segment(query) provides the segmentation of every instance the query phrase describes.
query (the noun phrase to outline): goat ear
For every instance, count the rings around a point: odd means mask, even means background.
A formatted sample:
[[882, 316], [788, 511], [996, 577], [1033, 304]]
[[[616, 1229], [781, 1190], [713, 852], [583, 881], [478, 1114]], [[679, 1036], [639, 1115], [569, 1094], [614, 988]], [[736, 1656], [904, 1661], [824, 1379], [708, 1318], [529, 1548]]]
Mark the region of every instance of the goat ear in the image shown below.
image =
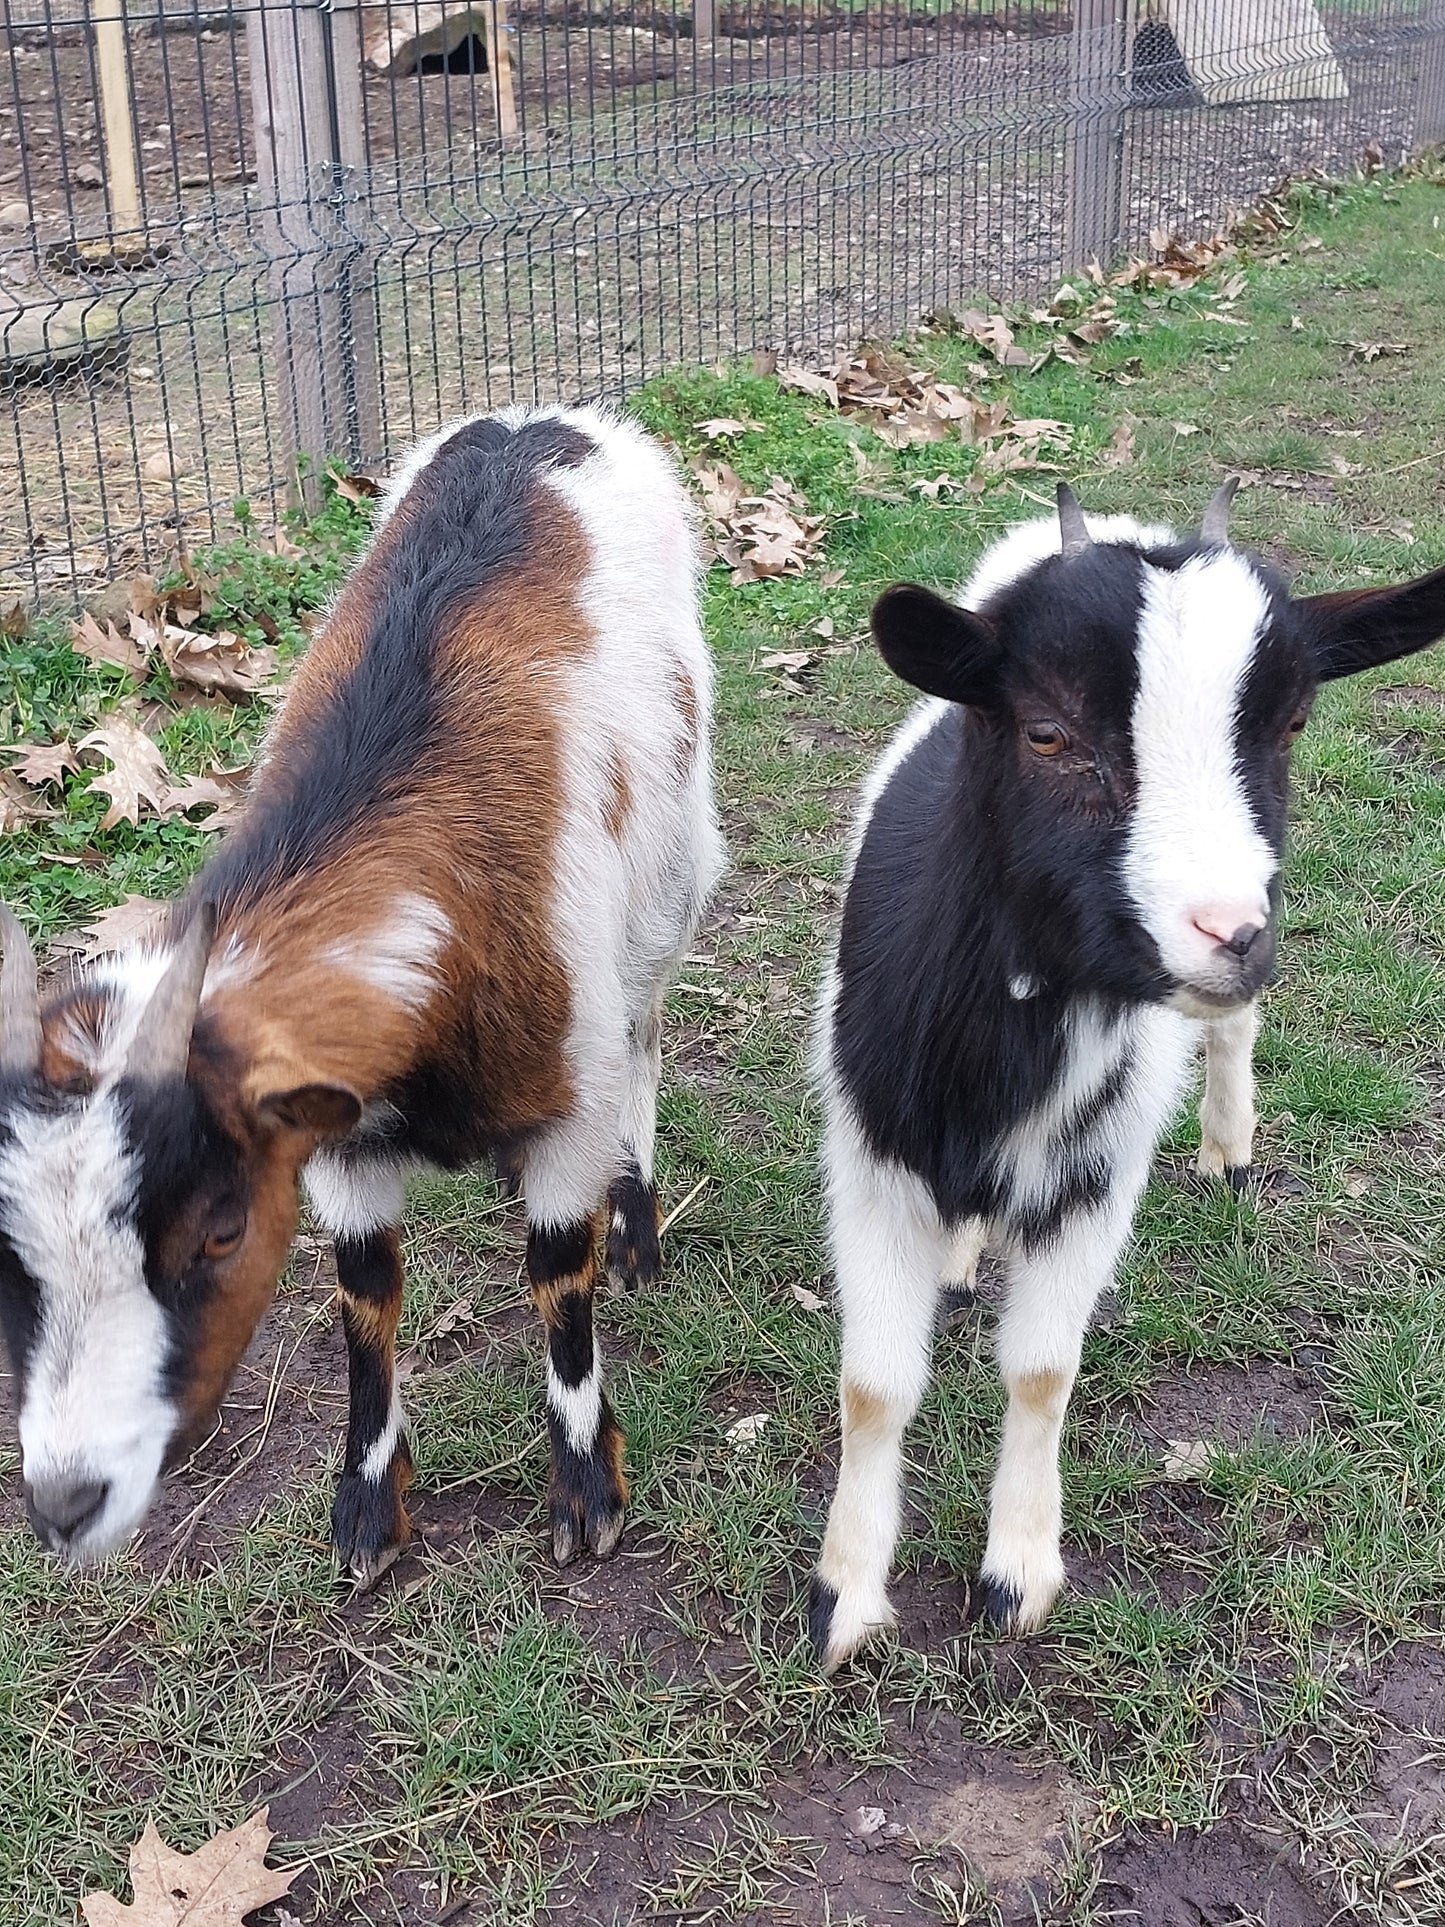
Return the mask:
[[263, 1119], [275, 1125], [325, 1138], [345, 1135], [360, 1120], [362, 1105], [356, 1093], [341, 1084], [307, 1083], [290, 1089], [270, 1091], [257, 1100], [257, 1111]]
[[1445, 570], [1445, 566], [1411, 582], [1397, 586], [1330, 593], [1298, 599], [1296, 605], [1309, 620], [1319, 673], [1324, 681], [1344, 677], [1420, 651], [1445, 635]]
[[961, 703], [986, 706], [996, 699], [1001, 648], [991, 623], [920, 585], [898, 584], [885, 591], [872, 608], [872, 630], [881, 653], [897, 676], [927, 693]]

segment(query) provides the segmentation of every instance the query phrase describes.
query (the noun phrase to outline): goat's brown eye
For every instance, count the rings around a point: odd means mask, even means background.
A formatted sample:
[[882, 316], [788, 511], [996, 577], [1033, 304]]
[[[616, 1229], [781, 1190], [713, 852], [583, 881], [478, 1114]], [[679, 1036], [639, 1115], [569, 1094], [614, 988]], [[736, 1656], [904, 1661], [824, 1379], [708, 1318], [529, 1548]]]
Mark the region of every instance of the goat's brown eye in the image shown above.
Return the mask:
[[209, 1260], [219, 1260], [231, 1255], [239, 1246], [245, 1233], [245, 1225], [243, 1221], [222, 1225], [207, 1236], [203, 1246], [203, 1256]]
[[1285, 733], [1285, 744], [1292, 744], [1302, 733], [1308, 721], [1308, 710], [1302, 709], [1294, 714], [1287, 725]]
[[1026, 725], [1025, 734], [1030, 746], [1038, 755], [1049, 757], [1057, 755], [1069, 747], [1069, 737], [1061, 725], [1048, 721], [1040, 721]]

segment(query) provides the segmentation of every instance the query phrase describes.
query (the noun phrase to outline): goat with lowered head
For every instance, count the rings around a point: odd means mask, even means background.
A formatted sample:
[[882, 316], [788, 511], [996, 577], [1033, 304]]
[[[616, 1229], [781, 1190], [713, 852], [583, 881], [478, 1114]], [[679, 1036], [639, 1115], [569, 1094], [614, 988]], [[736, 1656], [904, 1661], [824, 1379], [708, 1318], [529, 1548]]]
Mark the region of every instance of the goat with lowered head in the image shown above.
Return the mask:
[[240, 823], [173, 912], [165, 942], [121, 956], [41, 1007], [30, 946], [7, 913], [0, 995], [0, 1315], [18, 1382], [23, 1472], [34, 1526], [55, 1553], [81, 1563], [123, 1542], [144, 1518], [161, 1468], [204, 1429], [275, 1288], [297, 1221], [302, 1168], [316, 1216], [333, 1237], [349, 1360], [350, 1418], [332, 1529], [342, 1561], [362, 1581], [384, 1569], [405, 1539], [411, 1463], [393, 1369], [403, 1284], [398, 1239], [407, 1170], [502, 1155], [526, 1194], [528, 1276], [546, 1330], [552, 1545], [558, 1561], [616, 1545], [626, 1496], [621, 1435], [601, 1386], [591, 1304], [600, 1247], [612, 1272], [638, 1280], [658, 1268], [658, 1222], [652, 1172], [662, 996], [721, 864], [709, 774], [710, 663], [698, 620], [696, 535], [678, 475], [643, 433], [594, 411], [520, 410], [454, 425], [417, 448], [384, 496], [378, 533], [295, 676]]
[[892, 1618], [886, 1586], [900, 1521], [903, 1434], [926, 1388], [937, 1299], [946, 1280], [965, 1280], [985, 1246], [1001, 1258], [1007, 1283], [995, 1350], [1009, 1398], [975, 1605], [1003, 1627], [1037, 1628], [1063, 1584], [1058, 1441], [1088, 1319], [1124, 1248], [1157, 1142], [1173, 1116], [1201, 1036], [1206, 1064], [1200, 1167], [1242, 1179], [1251, 1159], [1253, 1002], [1273, 970], [1290, 754], [1320, 684], [1420, 650], [1445, 633], [1445, 568], [1403, 586], [1294, 598], [1273, 568], [1227, 539], [1228, 484], [1190, 537], [1121, 516], [1087, 519], [1064, 487], [1058, 516], [1018, 526], [985, 555], [958, 603], [908, 584], [889, 589], [874, 608], [873, 633], [891, 668], [930, 697], [905, 722], [865, 787], [837, 953], [825, 988], [819, 1043], [826, 1116], [825, 1166], [842, 1335], [840, 1472], [813, 1589], [813, 1639], [831, 1669]]

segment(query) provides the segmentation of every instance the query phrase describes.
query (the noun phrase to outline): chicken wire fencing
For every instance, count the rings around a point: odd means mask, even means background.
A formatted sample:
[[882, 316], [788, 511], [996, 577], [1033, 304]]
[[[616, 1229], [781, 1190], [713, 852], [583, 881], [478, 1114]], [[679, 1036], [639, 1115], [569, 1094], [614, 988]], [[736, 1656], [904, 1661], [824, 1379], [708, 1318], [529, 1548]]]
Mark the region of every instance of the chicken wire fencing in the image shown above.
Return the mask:
[[766, 347], [797, 355], [903, 330], [929, 311], [1034, 292], [1096, 253], [1105, 259], [1164, 227], [1197, 236], [1291, 171], [1346, 166], [1373, 140], [1387, 160], [1445, 133], [1445, 0], [853, 0], [137, 0], [0, 0], [0, 366], [9, 450], [0, 457], [0, 597], [79, 596], [130, 567], [165, 564], [181, 544], [231, 529], [238, 496], [263, 513], [315, 495], [324, 459], [373, 468], [450, 415], [515, 400], [615, 397], [659, 370]]

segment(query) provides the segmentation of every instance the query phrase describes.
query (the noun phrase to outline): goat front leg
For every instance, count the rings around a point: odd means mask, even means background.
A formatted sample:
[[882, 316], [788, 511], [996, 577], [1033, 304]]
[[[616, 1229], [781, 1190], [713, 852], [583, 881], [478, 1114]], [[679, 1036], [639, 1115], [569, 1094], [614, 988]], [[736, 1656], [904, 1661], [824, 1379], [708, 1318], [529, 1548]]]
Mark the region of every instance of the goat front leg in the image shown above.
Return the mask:
[[996, 1339], [997, 1361], [1009, 1396], [1000, 1453], [991, 1495], [988, 1538], [972, 1608], [1006, 1631], [1029, 1632], [1041, 1626], [1066, 1579], [1061, 1550], [1062, 1512], [1059, 1449], [1062, 1424], [1079, 1362], [1083, 1334], [1098, 1298], [1111, 1281], [1132, 1220], [1132, 1192], [1066, 1218], [1045, 1242], [1015, 1240], [1006, 1250], [1007, 1296]]
[[332, 1511], [333, 1536], [341, 1562], [360, 1588], [370, 1587], [395, 1560], [411, 1534], [404, 1498], [414, 1472], [396, 1383], [395, 1338], [403, 1300], [403, 1274], [397, 1229], [387, 1226], [336, 1237], [336, 1259], [342, 1318], [348, 1346], [349, 1413], [345, 1463]]
[[660, 1229], [661, 1213], [653, 1176], [657, 1102], [661, 1071], [661, 997], [630, 1030], [620, 1123], [624, 1168], [609, 1185], [606, 1266], [610, 1282], [623, 1288], [655, 1284], [661, 1269]]
[[930, 1372], [933, 1329], [947, 1246], [935, 1209], [919, 1181], [872, 1158], [848, 1121], [830, 1120], [828, 1150], [831, 1233], [842, 1334], [840, 1469], [810, 1599], [810, 1634], [826, 1671], [833, 1672], [873, 1635], [896, 1625], [886, 1586], [900, 1528], [903, 1481], [903, 1435], [921, 1400]]
[[1258, 1004], [1252, 1002], [1243, 1008], [1205, 1022], [1205, 1077], [1200, 1109], [1201, 1138], [1196, 1168], [1208, 1175], [1225, 1177], [1236, 1193], [1246, 1190], [1252, 1173], [1252, 1144], [1255, 1121], [1252, 1057], [1258, 1026]]

